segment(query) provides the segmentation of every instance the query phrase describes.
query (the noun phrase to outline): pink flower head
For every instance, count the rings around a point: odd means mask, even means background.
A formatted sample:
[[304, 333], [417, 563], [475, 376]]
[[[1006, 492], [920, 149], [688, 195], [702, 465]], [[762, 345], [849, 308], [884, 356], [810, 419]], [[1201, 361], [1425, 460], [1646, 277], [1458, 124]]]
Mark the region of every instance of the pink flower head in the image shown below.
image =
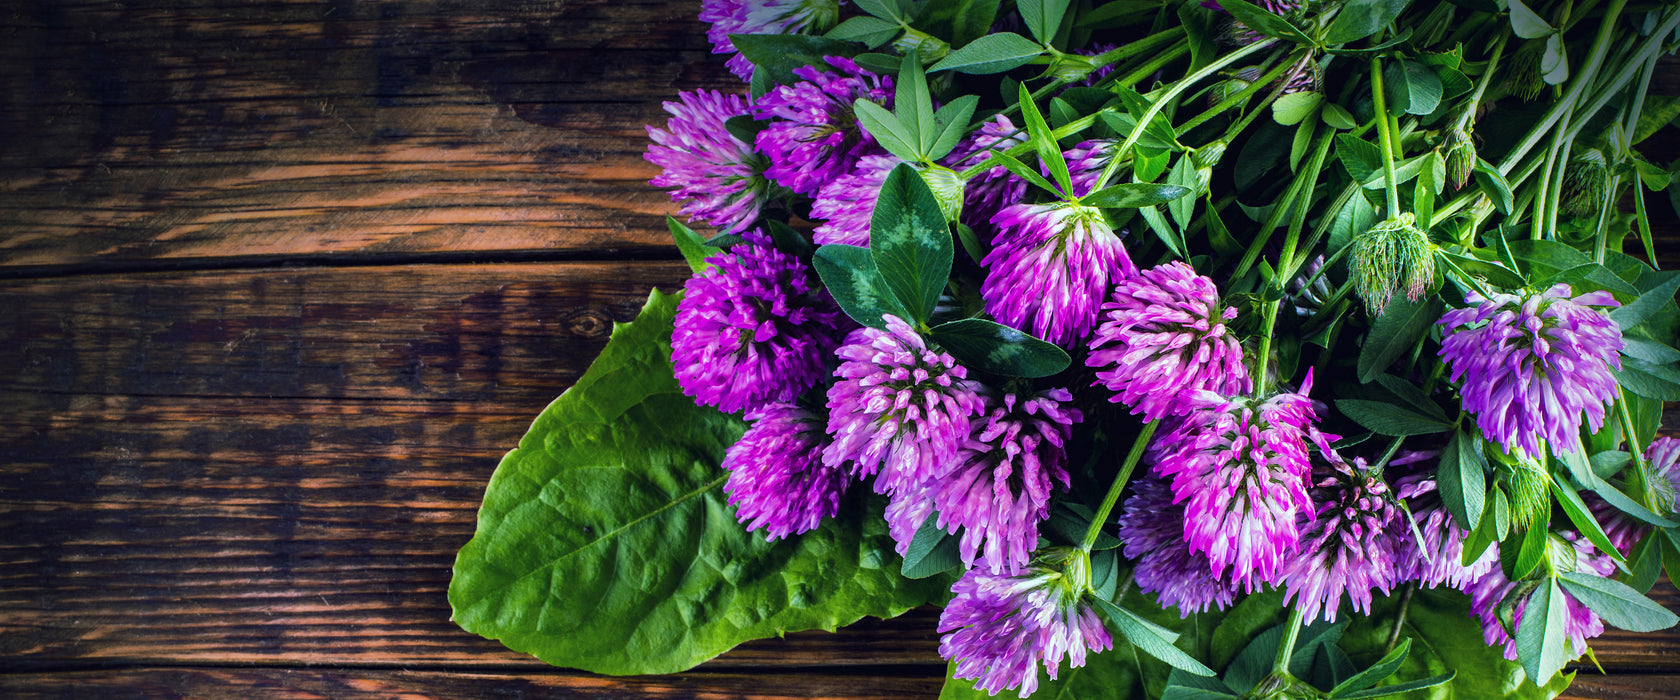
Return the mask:
[[813, 195], [822, 185], [848, 174], [861, 158], [876, 147], [872, 137], [858, 125], [853, 109], [855, 99], [863, 98], [890, 108], [893, 94], [892, 80], [865, 71], [848, 58], [826, 57], [831, 71], [805, 65], [792, 71], [801, 81], [791, 85], [779, 86], [759, 99], [755, 108], [758, 118], [772, 120], [756, 137], [756, 148], [770, 159], [765, 173], [770, 179], [800, 194]]
[[1058, 482], [1064, 489], [1070, 484], [1065, 465], [1065, 446], [1073, 427], [1082, 417], [1071, 405], [1072, 398], [1068, 390], [1058, 388], [1023, 397], [1012, 393], [988, 401], [982, 415], [971, 420], [972, 433], [945, 472], [933, 480], [933, 502], [940, 515], [938, 524], [950, 533], [964, 527], [958, 550], [965, 565], [973, 566], [982, 557], [985, 569], [995, 574], [1017, 572], [1028, 563], [1039, 538], [1038, 524], [1049, 515], [1049, 497]]
[[1086, 583], [1055, 569], [1035, 566], [1019, 576], [996, 575], [979, 568], [971, 569], [951, 587], [955, 595], [940, 616], [939, 631], [944, 634], [940, 646], [941, 657], [956, 662], [952, 677], [976, 680], [975, 688], [994, 696], [1002, 690], [1019, 688], [1019, 697], [1026, 698], [1038, 688], [1038, 666], [1042, 664], [1051, 680], [1056, 679], [1064, 656], [1072, 669], [1083, 666], [1088, 652], [1099, 652], [1112, 648], [1112, 639], [1095, 612], [1083, 599]]
[[1519, 447], [1532, 456], [1539, 456], [1542, 441], [1558, 453], [1575, 452], [1583, 414], [1594, 432], [1602, 426], [1605, 408], [1616, 396], [1617, 381], [1611, 370], [1620, 368], [1619, 354], [1623, 346], [1618, 326], [1594, 307], [1619, 306], [1608, 292], [1594, 292], [1572, 297], [1569, 285], [1559, 284], [1543, 292], [1523, 296], [1497, 293], [1490, 300], [1472, 292], [1466, 299], [1475, 306], [1447, 311], [1439, 321], [1444, 333], [1440, 355], [1452, 369], [1451, 381], [1461, 382], [1462, 407], [1476, 415], [1478, 427], [1489, 440], [1499, 443], [1507, 452]]
[[1145, 454], [1159, 475], [1171, 478], [1175, 503], [1185, 503], [1185, 538], [1192, 552], [1205, 554], [1216, 577], [1224, 575], [1226, 567], [1234, 567], [1230, 579], [1254, 591], [1263, 584], [1275, 582], [1286, 557], [1296, 550], [1300, 540], [1298, 519], [1315, 517], [1306, 489], [1309, 470], [1307, 444], [1310, 439], [1325, 449], [1328, 437], [1316, 431], [1314, 406], [1304, 393], [1310, 389], [1310, 375], [1301, 393], [1281, 393], [1266, 399], [1226, 398], [1206, 391], [1189, 398], [1190, 412], [1170, 423], [1168, 429], [1153, 441]]
[[1314, 519], [1302, 534], [1300, 551], [1284, 563], [1278, 577], [1285, 590], [1285, 606], [1293, 600], [1308, 621], [1316, 619], [1322, 610], [1324, 620], [1334, 622], [1344, 594], [1355, 612], [1369, 613], [1373, 589], [1387, 594], [1400, 578], [1398, 552], [1412, 535], [1399, 508], [1392, 503], [1387, 484], [1377, 475], [1369, 471], [1360, 458], [1348, 465], [1332, 452], [1324, 452], [1329, 462], [1312, 492], [1317, 506]]
[[751, 107], [742, 97], [711, 91], [679, 92], [679, 102], [665, 102], [663, 108], [672, 115], [664, 130], [647, 126], [651, 143], [645, 158], [664, 170], [649, 182], [657, 187], [674, 188], [671, 199], [682, 203], [681, 213], [719, 228], [721, 233], [740, 233], [755, 221], [768, 196], [768, 181], [763, 174], [768, 161], [754, 151], [752, 145], [735, 138], [724, 125], [729, 118], [747, 114]]
[[1115, 393], [1110, 401], [1126, 403], [1147, 421], [1188, 411], [1190, 394], [1205, 390], [1228, 395], [1247, 393], [1251, 386], [1239, 341], [1226, 328], [1225, 321], [1236, 317], [1236, 309], [1220, 306], [1218, 292], [1212, 280], [1196, 274], [1188, 264], [1175, 261], [1148, 270], [1118, 283], [1103, 310], [1103, 320], [1097, 327], [1085, 364], [1097, 370], [1097, 382]]
[[821, 450], [827, 441], [822, 417], [792, 403], [772, 403], [745, 415], [752, 424], [739, 440], [727, 449], [722, 467], [730, 473], [725, 488], [731, 504], [737, 506], [737, 518], [751, 530], [765, 529], [771, 541], [812, 530], [838, 511], [840, 501], [853, 477], [847, 470], [828, 466], [820, 462]]
[[709, 274], [690, 277], [677, 310], [672, 339], [672, 358], [679, 387], [696, 401], [730, 413], [757, 408], [772, 401], [790, 401], [814, 385], [826, 374], [826, 359], [837, 345], [842, 315], [811, 269], [794, 257], [776, 250], [762, 233], [748, 232], [732, 251], [709, 257], [714, 266]]
[[986, 311], [999, 322], [1028, 332], [1065, 348], [1084, 339], [1095, 325], [1103, 294], [1113, 282], [1136, 274], [1136, 269], [1119, 238], [1095, 207], [1063, 202], [1043, 204], [1017, 204], [1005, 208], [992, 219], [998, 229], [993, 248], [982, 261], [988, 272], [981, 289]]
[[1124, 544], [1125, 557], [1136, 562], [1133, 578], [1142, 590], [1156, 594], [1161, 605], [1176, 607], [1183, 617], [1212, 608], [1223, 609], [1231, 605], [1239, 589], [1228, 580], [1214, 575], [1211, 564], [1203, 553], [1192, 552], [1185, 539], [1185, 505], [1173, 502], [1173, 493], [1166, 480], [1148, 474], [1132, 483], [1133, 495], [1126, 501], [1119, 529], [1119, 537]]
[[929, 349], [921, 337], [903, 320], [887, 314], [885, 330], [864, 327], [853, 332], [836, 354], [843, 361], [834, 374], [838, 381], [828, 390], [829, 432], [835, 440], [823, 451], [823, 462], [831, 467], [853, 462], [855, 473], [865, 476], [880, 473], [875, 486], [878, 493], [913, 487], [947, 470], [968, 435], [970, 418], [982, 408], [978, 384], [967, 379], [967, 370], [947, 354]]

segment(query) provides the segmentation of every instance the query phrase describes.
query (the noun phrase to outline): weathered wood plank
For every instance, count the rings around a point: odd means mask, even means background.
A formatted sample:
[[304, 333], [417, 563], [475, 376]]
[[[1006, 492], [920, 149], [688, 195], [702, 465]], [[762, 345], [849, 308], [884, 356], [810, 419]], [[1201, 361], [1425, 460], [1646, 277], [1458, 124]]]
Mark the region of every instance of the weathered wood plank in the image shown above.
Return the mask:
[[644, 184], [658, 170], [644, 161], [645, 125], [665, 120], [660, 105], [682, 89], [742, 87], [710, 55], [694, 2], [634, 2], [191, 2], [66, 3], [44, 1], [9, 3], [0, 18], [0, 158], [0, 217], [8, 226], [0, 248], [0, 267], [54, 269], [82, 264], [193, 259], [264, 259], [332, 255], [387, 259], [434, 253], [666, 250], [661, 215], [673, 210], [665, 194]]
[[189, 396], [328, 397], [492, 401], [538, 410], [575, 379], [604, 343], [613, 323], [631, 320], [644, 303], [649, 287], [678, 290], [689, 271], [682, 262], [645, 262], [282, 269], [207, 274], [191, 272], [114, 276], [81, 276], [0, 282], [0, 365], [14, 369], [0, 377], [0, 392], [40, 391], [64, 393]]
[[[0, 669], [131, 664], [272, 663], [489, 666], [530, 661], [450, 625], [444, 594], [454, 553], [471, 535], [481, 493], [501, 453], [516, 444], [532, 417], [594, 358], [612, 321], [630, 319], [653, 283], [673, 288], [686, 274], [681, 263], [570, 263], [275, 270], [68, 277], [0, 283], [0, 363], [17, 369], [0, 382], [0, 509], [8, 526], [0, 547]], [[921, 611], [899, 621], [749, 644], [719, 662], [747, 666], [933, 663], [936, 658], [933, 612]], [[1626, 668], [1680, 668], [1680, 636], [1611, 634], [1594, 644], [1605, 665]], [[1680, 597], [1665, 587], [1660, 599], [1680, 608]]]
[[692, 673], [678, 675], [615, 678], [563, 672], [515, 674], [511, 673], [296, 669], [147, 669], [40, 674], [0, 675], [0, 693], [19, 700], [62, 698], [69, 692], [81, 696], [129, 697], [255, 697], [287, 699], [382, 700], [464, 700], [491, 697], [587, 697], [601, 700], [679, 698], [751, 699], [798, 698], [829, 698], [849, 700], [894, 700], [936, 697], [942, 680], [937, 667], [913, 667], [914, 674], [869, 672], [808, 672], [788, 674]]
[[[557, 671], [544, 672], [466, 671], [453, 673], [418, 670], [228, 668], [134, 669], [0, 675], [0, 692], [18, 700], [61, 698], [70, 692], [83, 697], [257, 697], [296, 700], [388, 700], [464, 700], [491, 697], [561, 696], [613, 700], [705, 697], [719, 699], [826, 698], [850, 700], [894, 700], [936, 697], [943, 678], [941, 666], [929, 664], [896, 668], [749, 674], [699, 671], [676, 675], [615, 678]], [[1680, 675], [1651, 674], [1581, 675], [1561, 700], [1669, 700], [1680, 686]]]

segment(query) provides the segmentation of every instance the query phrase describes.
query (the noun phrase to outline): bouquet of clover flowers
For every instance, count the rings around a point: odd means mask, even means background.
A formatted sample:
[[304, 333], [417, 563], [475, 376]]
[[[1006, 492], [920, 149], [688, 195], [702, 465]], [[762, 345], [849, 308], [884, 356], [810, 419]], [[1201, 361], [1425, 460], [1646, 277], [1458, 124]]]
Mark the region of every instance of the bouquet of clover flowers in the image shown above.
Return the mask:
[[951, 671], [942, 695], [1199, 698], [1552, 697], [1569, 684], [1565, 669], [1607, 625], [1641, 632], [1671, 627], [1677, 617], [1645, 596], [1663, 572], [1680, 579], [1680, 440], [1656, 437], [1664, 401], [1680, 400], [1678, 274], [1658, 270], [1644, 194], [1678, 179], [1635, 148], [1680, 113], [1680, 101], [1646, 95], [1658, 57], [1675, 49], [1680, 6], [1624, 0], [1259, 0], [853, 0], [704, 0], [701, 16], [743, 91], [681, 93], [647, 151], [684, 214], [716, 235], [668, 220], [694, 275], [677, 295], [657, 292], [497, 469], [448, 593], [459, 625], [556, 664], [610, 674], [682, 671], [743, 641], [942, 604], [940, 651]]

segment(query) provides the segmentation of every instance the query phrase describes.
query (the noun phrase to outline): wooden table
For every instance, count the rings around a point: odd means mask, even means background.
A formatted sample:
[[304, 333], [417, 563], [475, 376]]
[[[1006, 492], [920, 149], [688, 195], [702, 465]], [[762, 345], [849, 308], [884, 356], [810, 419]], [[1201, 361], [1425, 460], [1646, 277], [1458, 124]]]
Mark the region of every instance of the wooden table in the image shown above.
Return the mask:
[[[651, 286], [675, 288], [687, 274], [660, 221], [672, 208], [665, 193], [648, 187], [644, 124], [664, 122], [660, 102], [687, 88], [740, 89], [705, 42], [695, 0], [327, 0], [14, 0], [0, 9], [0, 368], [0, 573], [0, 695], [8, 697], [475, 697], [534, 694], [592, 697], [933, 697], [942, 679], [933, 611], [746, 645], [687, 674], [615, 679], [548, 667], [453, 626], [444, 595], [455, 551], [472, 535], [476, 507], [495, 464], [543, 406], [571, 384], [604, 343], [612, 322], [631, 319]], [[1611, 677], [1582, 674], [1574, 697], [1667, 697], [1680, 687], [1680, 634], [1606, 634], [1595, 646]]]

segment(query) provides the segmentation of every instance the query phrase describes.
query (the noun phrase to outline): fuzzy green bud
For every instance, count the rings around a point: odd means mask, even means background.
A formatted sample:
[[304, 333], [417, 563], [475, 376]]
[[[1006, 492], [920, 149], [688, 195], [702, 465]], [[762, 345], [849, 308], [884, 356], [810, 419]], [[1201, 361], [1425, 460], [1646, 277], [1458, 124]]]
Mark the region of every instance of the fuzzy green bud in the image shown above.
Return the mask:
[[1589, 217], [1598, 213], [1608, 190], [1608, 168], [1603, 152], [1595, 148], [1588, 148], [1574, 155], [1565, 171], [1561, 192], [1561, 210], [1571, 217]]
[[1201, 169], [1210, 169], [1217, 165], [1226, 151], [1228, 145], [1222, 140], [1216, 140], [1192, 151], [1191, 155], [1194, 165]]
[[1577, 550], [1570, 542], [1554, 534], [1549, 534], [1547, 542], [1547, 558], [1553, 571], [1560, 573], [1576, 572], [1579, 566]]
[[1083, 79], [1098, 67], [1091, 57], [1078, 54], [1064, 53], [1059, 53], [1055, 57], [1048, 70], [1048, 74], [1055, 79], [1067, 82], [1075, 82]]
[[961, 214], [964, 201], [965, 182], [958, 173], [941, 165], [933, 164], [921, 169], [920, 174], [934, 196], [947, 222], [956, 222]]
[[1456, 125], [1448, 130], [1444, 145], [1445, 153], [1445, 162], [1449, 181], [1454, 190], [1462, 189], [1468, 181], [1475, 167], [1478, 156], [1470, 131], [1470, 126], [1467, 121], [1462, 127]]
[[893, 46], [902, 56], [918, 55], [923, 65], [931, 64], [945, 57], [949, 51], [949, 45], [943, 40], [913, 28], [905, 29], [901, 36], [893, 42]]
[[1545, 86], [1542, 76], [1541, 65], [1545, 50], [1545, 42], [1541, 40], [1531, 40], [1524, 43], [1511, 57], [1506, 66], [1506, 75], [1503, 85], [1506, 91], [1527, 101], [1533, 100]]
[[1409, 212], [1404, 213], [1376, 224], [1352, 242], [1350, 266], [1354, 273], [1354, 289], [1365, 303], [1370, 314], [1374, 316], [1382, 313], [1396, 292], [1404, 285], [1408, 299], [1418, 300], [1434, 281], [1434, 250], [1427, 236], [1415, 224], [1415, 216]]
[[1258, 67], [1249, 66], [1228, 74], [1227, 79], [1214, 85], [1209, 92], [1207, 100], [1210, 108], [1216, 106], [1227, 98], [1237, 95], [1250, 87], [1262, 75]]
[[1540, 466], [1527, 459], [1517, 459], [1505, 466], [1505, 479], [1511, 506], [1512, 527], [1516, 530], [1524, 530], [1530, 527], [1547, 527], [1551, 503], [1547, 481], [1549, 476], [1542, 471]]

